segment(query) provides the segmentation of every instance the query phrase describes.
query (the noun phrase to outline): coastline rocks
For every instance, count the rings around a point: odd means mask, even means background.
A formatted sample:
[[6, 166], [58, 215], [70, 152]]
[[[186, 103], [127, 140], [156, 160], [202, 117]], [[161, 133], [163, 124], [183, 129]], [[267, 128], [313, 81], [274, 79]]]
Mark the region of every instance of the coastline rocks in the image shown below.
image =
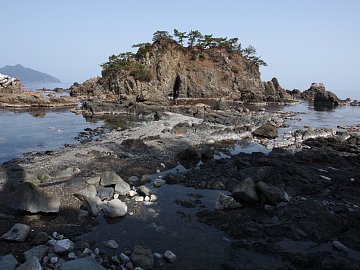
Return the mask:
[[149, 249], [145, 249], [144, 247], [140, 246], [135, 246], [135, 248], [133, 252], [130, 257], [135, 266], [138, 266], [146, 270], [152, 269], [154, 262], [152, 251]]
[[89, 197], [81, 195], [82, 194], [74, 194], [78, 199], [82, 201], [82, 207], [86, 209], [92, 216], [97, 216], [102, 209], [103, 207], [103, 203], [99, 196], [95, 196]]
[[109, 241], [105, 241], [104, 244], [106, 247], [113, 249], [117, 249], [119, 247], [118, 243], [114, 240], [107, 240]]
[[36, 246], [46, 244], [49, 239], [49, 237], [47, 233], [45, 232], [40, 232], [38, 233], [37, 233], [34, 239], [31, 244], [34, 246]]
[[16, 190], [14, 197], [13, 207], [16, 209], [30, 212], [31, 213], [37, 213], [41, 212], [46, 213], [58, 213], [60, 205], [60, 198], [54, 195], [49, 195], [44, 192], [38, 187], [33, 184], [28, 182], [24, 182], [19, 185]]
[[264, 138], [274, 139], [278, 137], [278, 132], [277, 127], [271, 124], [265, 124], [256, 129], [252, 134], [255, 136], [259, 137]]
[[307, 100], [313, 101], [315, 106], [329, 106], [334, 107], [340, 104], [342, 102], [341, 101], [335, 94], [331, 92], [326, 90], [324, 84], [322, 83], [312, 83], [309, 89], [301, 93], [301, 98]]
[[175, 254], [172, 251], [168, 250], [164, 252], [164, 257], [167, 261], [171, 263], [175, 262], [177, 258]]
[[115, 192], [119, 194], [120, 195], [126, 195], [130, 190], [130, 185], [126, 182], [117, 174], [113, 171], [106, 171], [108, 172], [104, 172], [101, 176], [100, 183], [101, 186], [106, 187], [115, 185]]
[[22, 242], [24, 242], [27, 236], [30, 231], [30, 227], [27, 225], [19, 223], [16, 223], [9, 231], [1, 236], [1, 238], [9, 241]]

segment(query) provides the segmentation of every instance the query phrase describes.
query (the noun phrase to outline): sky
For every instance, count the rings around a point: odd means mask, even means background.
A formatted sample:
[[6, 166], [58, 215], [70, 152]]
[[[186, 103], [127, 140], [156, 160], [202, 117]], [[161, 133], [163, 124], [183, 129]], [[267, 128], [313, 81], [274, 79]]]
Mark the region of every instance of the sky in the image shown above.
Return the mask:
[[172, 32], [174, 28], [184, 31], [197, 30], [204, 34], [212, 34], [223, 37], [237, 37], [244, 46], [252, 45], [257, 49], [258, 55], [269, 65], [260, 69], [262, 81], [277, 77], [283, 88], [305, 90], [314, 82], [323, 82], [328, 90], [335, 92], [340, 98], [353, 97], [360, 99], [360, 74], [359, 70], [360, 58], [360, 0], [354, 0], [183, 0], [179, 1], [161, 0], [140, 0], [136, 1], [124, 0], [60, 0], [0, 0], [1, 11], [0, 24], [2, 29], [0, 45], [0, 66], [20, 64], [57, 77], [64, 82], [82, 82], [87, 79], [101, 74], [101, 63], [106, 62], [109, 55], [132, 50], [132, 44], [151, 41], [153, 33], [160, 30]]

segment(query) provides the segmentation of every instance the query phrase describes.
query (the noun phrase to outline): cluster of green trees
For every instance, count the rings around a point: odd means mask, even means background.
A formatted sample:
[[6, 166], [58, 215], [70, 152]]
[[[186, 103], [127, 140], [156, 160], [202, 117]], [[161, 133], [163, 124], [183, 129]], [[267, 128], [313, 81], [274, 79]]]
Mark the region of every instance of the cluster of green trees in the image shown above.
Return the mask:
[[[238, 42], [239, 40], [238, 38], [214, 37], [213, 34], [208, 35], [204, 35], [197, 30], [191, 30], [189, 33], [185, 32], [181, 32], [175, 28], [171, 36], [168, 31], [158, 31], [153, 34], [153, 42], [164, 40], [171, 42], [175, 42], [184, 47], [187, 43], [188, 48], [192, 48], [196, 47], [203, 51], [208, 49], [217, 48], [224, 48], [231, 52], [236, 52], [240, 53], [243, 57], [258, 66], [268, 66], [260, 57], [256, 55], [256, 49], [250, 45], [246, 48], [242, 48], [242, 44]], [[137, 44], [140, 48], [144, 48], [151, 43], [144, 43], [142, 44]]]
[[261, 58], [256, 55], [256, 49], [251, 45], [245, 48], [238, 42], [238, 38], [217, 37], [213, 37], [213, 35], [203, 35], [197, 30], [192, 30], [188, 33], [174, 29], [173, 35], [170, 35], [168, 31], [156, 31], [153, 35], [152, 43], [141, 43], [131, 46], [134, 48], [139, 48], [136, 54], [129, 52], [121, 53], [118, 55], [114, 55], [110, 56], [108, 62], [101, 64], [102, 69], [126, 70], [136, 79], [143, 81], [149, 81], [152, 79], [152, 75], [151, 71], [147, 69], [140, 63], [136, 61], [136, 57], [143, 56], [147, 52], [151, 50], [152, 46], [155, 42], [171, 42], [176, 43], [185, 48], [186, 44], [188, 49], [192, 49], [196, 48], [202, 51], [210, 50], [216, 48], [223, 48], [230, 52], [239, 53], [252, 64], [259, 66], [268, 66]]
[[108, 62], [102, 64], [101, 67], [105, 70], [109, 69], [112, 70], [124, 70], [128, 71], [130, 75], [134, 77], [136, 80], [143, 81], [150, 81], [153, 77], [153, 76], [152, 72], [143, 65], [137, 61], [135, 59], [135, 55], [131, 52], [124, 52], [126, 53], [121, 53], [118, 55], [111, 55]]

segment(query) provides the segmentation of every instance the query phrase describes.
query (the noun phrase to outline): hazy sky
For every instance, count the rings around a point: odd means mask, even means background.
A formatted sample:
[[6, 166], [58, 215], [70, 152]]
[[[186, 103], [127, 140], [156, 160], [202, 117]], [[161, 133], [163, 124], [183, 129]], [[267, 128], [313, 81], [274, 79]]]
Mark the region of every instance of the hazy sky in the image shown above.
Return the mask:
[[323, 82], [328, 90], [334, 91], [342, 98], [349, 96], [360, 98], [360, 76], [359, 72], [360, 56], [360, 0], [352, 0], [193, 0], [172, 1], [168, 0], [140, 0], [136, 1], [124, 0], [70, 0], [53, 1], [45, 0], [0, 0], [1, 11], [0, 20], [1, 30], [0, 53], [0, 66], [20, 64], [55, 76], [66, 82], [82, 81], [100, 74], [100, 64], [106, 61], [109, 55], [131, 50], [131, 44], [151, 41], [153, 33], [158, 30], [166, 30], [172, 32], [175, 27], [181, 31], [198, 30], [204, 34], [213, 34], [217, 36], [238, 37], [240, 42], [246, 46], [250, 44], [256, 48], [260, 56], [268, 63], [268, 67], [261, 68], [262, 80], [268, 80], [275, 76], [285, 88], [291, 89], [296, 88], [304, 90], [313, 82]]

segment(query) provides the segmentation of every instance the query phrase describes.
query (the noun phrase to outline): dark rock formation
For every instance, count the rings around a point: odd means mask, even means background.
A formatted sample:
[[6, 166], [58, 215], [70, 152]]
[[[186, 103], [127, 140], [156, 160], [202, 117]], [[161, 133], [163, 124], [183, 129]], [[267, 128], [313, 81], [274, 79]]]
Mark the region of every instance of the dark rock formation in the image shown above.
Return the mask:
[[140, 49], [131, 61], [132, 69], [104, 67], [102, 77], [88, 81], [81, 85], [74, 85], [71, 90], [71, 95], [76, 96], [82, 95], [91, 96], [106, 95], [108, 100], [127, 106], [136, 102], [152, 105], [169, 105], [172, 98], [225, 98], [229, 100], [234, 100], [250, 102], [275, 101], [281, 101], [292, 98], [280, 86], [276, 78], [265, 84], [260, 79], [259, 67], [244, 57], [238, 52], [229, 51], [219, 47], [203, 50], [196, 47], [190, 48], [185, 48], [176, 43], [160, 40], [150, 45], [145, 49]]
[[315, 106], [319, 105], [320, 106], [322, 105], [327, 106], [331, 106], [333, 107], [338, 105], [342, 102], [341, 101], [335, 94], [331, 92], [326, 90], [324, 84], [322, 83], [312, 83], [309, 89], [305, 91], [301, 94], [301, 98], [306, 100], [313, 101]]

